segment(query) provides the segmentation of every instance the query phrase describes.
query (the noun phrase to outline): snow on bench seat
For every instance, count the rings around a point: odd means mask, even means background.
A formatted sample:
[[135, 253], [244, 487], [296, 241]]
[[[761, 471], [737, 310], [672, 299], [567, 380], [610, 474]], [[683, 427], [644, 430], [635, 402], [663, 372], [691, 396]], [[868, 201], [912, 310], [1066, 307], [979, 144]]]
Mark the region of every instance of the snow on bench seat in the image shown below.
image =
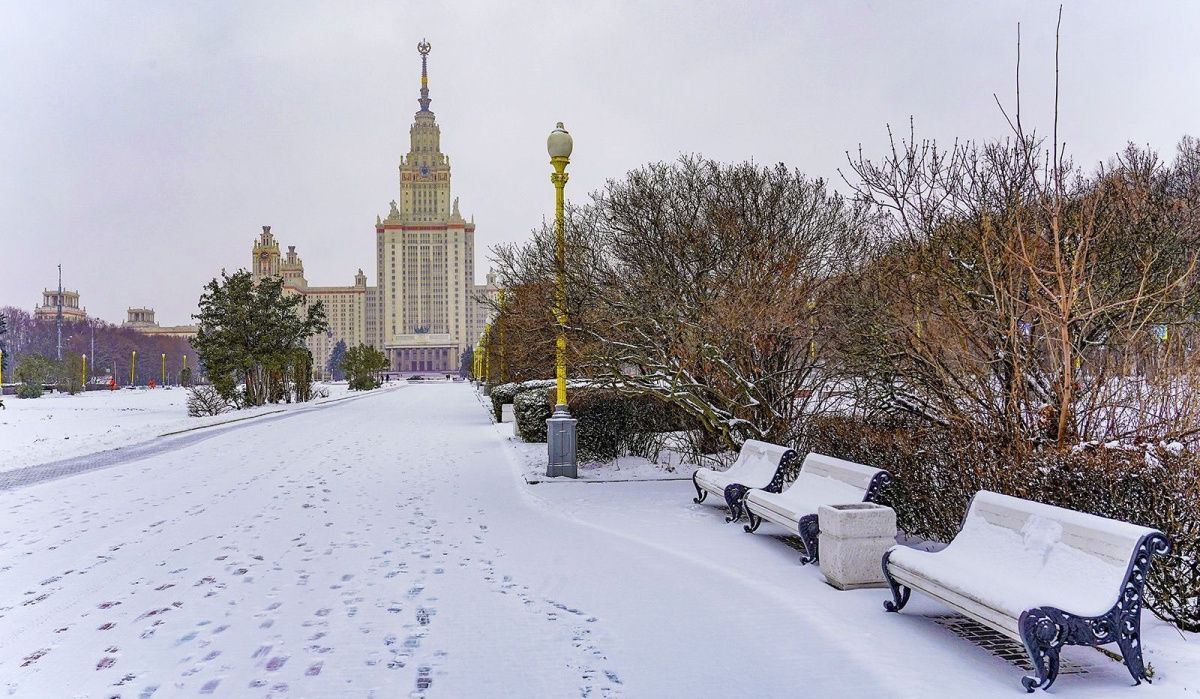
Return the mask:
[[[760, 490], [752, 490], [747, 496], [747, 505], [761, 517], [785, 525], [797, 522], [804, 515], [815, 512], [820, 504], [836, 504], [861, 502], [864, 494], [864, 490], [842, 482], [802, 472], [797, 478], [784, 492], [776, 494]], [[785, 521], [780, 523], [775, 517], [782, 517]]]
[[798, 455], [790, 448], [756, 440], [747, 440], [743, 444], [735, 461], [728, 469], [721, 471], [708, 468], [697, 469], [692, 478], [697, 494], [693, 501], [698, 504], [704, 502], [709, 493], [722, 497], [730, 509], [729, 522], [739, 519], [741, 514], [742, 500], [749, 489], [756, 488], [771, 492], [780, 492], [785, 474]]
[[783, 492], [775, 493], [758, 489], [749, 491], [745, 498], [745, 506], [751, 522], [745, 528], [747, 532], [756, 532], [763, 519], [798, 532], [807, 551], [800, 561], [804, 563], [817, 561], [819, 529], [816, 513], [820, 505], [828, 505], [873, 502], [878, 495], [878, 491], [892, 479], [886, 471], [810, 451], [805, 458], [797, 477]]
[[959, 533], [945, 549], [934, 553], [898, 546], [886, 553], [882, 564], [894, 597], [884, 606], [890, 611], [899, 611], [907, 602], [911, 589], [918, 589], [982, 623], [1025, 643], [1039, 675], [1022, 679], [1027, 690], [1050, 687], [1058, 673], [1058, 651], [1062, 645], [1099, 645], [1117, 642], [1135, 682], [1145, 678], [1140, 649], [1140, 613], [1142, 589], [1152, 554], [1167, 551], [1167, 541], [1160, 532], [1144, 527], [981, 490], [974, 498]]

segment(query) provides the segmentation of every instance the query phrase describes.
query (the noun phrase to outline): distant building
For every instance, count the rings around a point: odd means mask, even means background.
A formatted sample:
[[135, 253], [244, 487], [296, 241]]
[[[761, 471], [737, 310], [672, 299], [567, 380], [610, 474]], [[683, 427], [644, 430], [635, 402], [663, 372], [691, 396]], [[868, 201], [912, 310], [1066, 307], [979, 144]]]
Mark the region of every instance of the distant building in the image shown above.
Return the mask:
[[[86, 309], [82, 308], [79, 303], [80, 296], [77, 291], [63, 290], [61, 299], [62, 307], [62, 313], [64, 321], [70, 322], [86, 320], [87, 316]], [[44, 289], [42, 304], [34, 309], [34, 315], [36, 319], [46, 321], [56, 321], [60, 299], [58, 290]]]
[[158, 324], [155, 320], [155, 313], [153, 308], [127, 308], [127, 319], [122, 323], [122, 327], [130, 328], [140, 330], [152, 328], [157, 328]]
[[391, 202], [387, 217], [375, 217], [376, 286], [367, 286], [367, 278], [360, 268], [351, 286], [309, 287], [301, 260], [292, 245], [283, 256], [269, 225], [265, 226], [252, 248], [251, 270], [255, 278], [282, 277], [286, 292], [303, 295], [307, 302], [322, 301], [330, 327], [327, 334], [309, 339], [317, 376], [325, 376], [330, 351], [340, 339], [350, 346], [364, 343], [385, 352], [394, 372], [457, 372], [461, 353], [477, 342], [487, 318], [487, 304], [479, 300], [497, 292], [492, 274], [487, 284], [475, 285], [475, 224], [461, 216], [457, 199], [451, 199], [449, 158], [440, 149], [440, 128], [430, 107], [427, 65], [430, 44], [423, 42], [418, 45], [422, 66], [419, 106], [410, 129], [410, 150], [399, 163], [399, 198]]
[[471, 299], [474, 305], [473, 322], [471, 331], [472, 345], [477, 342], [482, 335], [486, 326], [491, 320], [493, 313], [492, 303], [498, 303], [500, 288], [497, 283], [496, 273], [489, 269], [485, 285], [478, 285], [474, 288]]
[[197, 325], [161, 326], [156, 322], [154, 309], [145, 307], [133, 308], [127, 308], [127, 319], [122, 323], [122, 327], [132, 329], [147, 335], [192, 338], [197, 334]]
[[262, 232], [252, 247], [252, 273], [255, 281], [268, 277], [280, 277], [283, 281], [284, 293], [302, 295], [307, 303], [322, 302], [329, 326], [329, 332], [309, 338], [307, 345], [313, 355], [315, 376], [322, 379], [328, 375], [328, 360], [334, 346], [343, 339], [348, 347], [369, 343], [367, 332], [367, 295], [374, 290], [367, 287], [365, 274], [359, 269], [351, 286], [309, 286], [304, 274], [303, 262], [293, 246], [288, 246], [286, 255], [281, 257], [278, 243], [269, 226], [262, 226]]

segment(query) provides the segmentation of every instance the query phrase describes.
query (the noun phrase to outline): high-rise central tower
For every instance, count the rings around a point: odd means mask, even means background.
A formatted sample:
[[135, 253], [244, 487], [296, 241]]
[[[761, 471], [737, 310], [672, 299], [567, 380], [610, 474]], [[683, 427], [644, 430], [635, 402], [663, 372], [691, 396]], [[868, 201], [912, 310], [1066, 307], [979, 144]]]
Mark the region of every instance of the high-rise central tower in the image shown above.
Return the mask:
[[423, 40], [416, 46], [421, 59], [419, 106], [410, 128], [408, 153], [400, 157], [398, 198], [391, 201], [387, 217], [375, 217], [376, 284], [368, 287], [366, 275], [359, 269], [352, 286], [317, 286], [307, 283], [302, 262], [293, 245], [282, 258], [279, 244], [267, 225], [253, 247], [251, 268], [256, 278], [282, 277], [286, 293], [302, 294], [309, 302], [321, 301], [331, 326], [327, 333], [308, 338], [318, 375], [325, 375], [333, 348], [341, 340], [351, 347], [363, 342], [387, 354], [393, 372], [456, 372], [462, 352], [477, 343], [489, 315], [488, 299], [498, 294], [491, 275], [487, 285], [474, 285], [474, 223], [463, 220], [456, 199], [451, 199], [449, 158], [441, 152], [440, 129], [430, 108], [428, 59], [432, 46]]
[[474, 314], [474, 224], [464, 220], [450, 194], [451, 170], [449, 158], [441, 151], [440, 129], [430, 108], [428, 62], [431, 45], [423, 40], [416, 46], [421, 59], [419, 108], [410, 127], [409, 152], [400, 159], [399, 170], [399, 200], [392, 202], [387, 218], [376, 220], [377, 255], [376, 344], [388, 354], [394, 369], [405, 371], [451, 371], [457, 369], [460, 353], [473, 343]]

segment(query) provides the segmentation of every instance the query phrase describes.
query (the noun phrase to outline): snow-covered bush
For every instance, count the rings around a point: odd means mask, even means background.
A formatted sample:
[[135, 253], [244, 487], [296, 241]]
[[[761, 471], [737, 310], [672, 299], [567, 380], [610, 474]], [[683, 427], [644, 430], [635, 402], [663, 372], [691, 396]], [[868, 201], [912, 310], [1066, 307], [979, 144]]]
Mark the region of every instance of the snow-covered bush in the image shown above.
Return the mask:
[[[556, 379], [537, 379], [520, 382], [514, 382], [497, 385], [491, 389], [488, 396], [491, 400], [494, 418], [496, 422], [501, 422], [503, 418], [502, 413], [502, 406], [506, 404], [513, 404], [516, 395], [522, 392], [537, 389], [545, 389], [556, 385]], [[587, 382], [575, 381], [568, 381], [568, 387], [575, 388], [584, 386]]]
[[535, 381], [506, 383], [492, 387], [489, 394], [492, 404], [494, 418], [496, 422], [502, 422], [502, 406], [506, 404], [513, 404], [516, 394], [523, 390], [535, 388], [543, 388], [554, 384], [554, 380], [537, 380]]
[[545, 442], [547, 438], [547, 431], [546, 420], [550, 417], [552, 410], [550, 402], [546, 400], [545, 393], [540, 389], [518, 392], [513, 401], [514, 409], [513, 411], [518, 433], [525, 442]]
[[187, 398], [187, 410], [189, 417], [201, 417], [221, 414], [233, 409], [229, 402], [221, 396], [219, 391], [213, 386], [205, 384], [192, 387]]
[[882, 501], [896, 509], [899, 527], [912, 536], [947, 542], [956, 534], [971, 498], [979, 490], [989, 490], [1160, 529], [1172, 541], [1172, 553], [1154, 560], [1147, 587], [1148, 606], [1158, 615], [1185, 630], [1200, 631], [1200, 455], [1174, 445], [1090, 446], [1073, 450], [1046, 450], [1029, 454], [1001, 440], [966, 431], [958, 433], [926, 425], [876, 425], [843, 418], [815, 419], [799, 452], [815, 451], [889, 470], [896, 479], [882, 494]]

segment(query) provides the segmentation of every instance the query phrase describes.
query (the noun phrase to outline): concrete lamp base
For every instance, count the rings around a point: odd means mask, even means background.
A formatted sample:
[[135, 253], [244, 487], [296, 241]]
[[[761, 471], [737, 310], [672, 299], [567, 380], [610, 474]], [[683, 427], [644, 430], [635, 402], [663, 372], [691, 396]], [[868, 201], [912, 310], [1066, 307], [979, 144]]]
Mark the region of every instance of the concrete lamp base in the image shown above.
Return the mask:
[[578, 479], [576, 449], [576, 421], [570, 414], [565, 405], [557, 405], [551, 417], [547, 421], [547, 435], [548, 457], [547, 477], [565, 476]]

